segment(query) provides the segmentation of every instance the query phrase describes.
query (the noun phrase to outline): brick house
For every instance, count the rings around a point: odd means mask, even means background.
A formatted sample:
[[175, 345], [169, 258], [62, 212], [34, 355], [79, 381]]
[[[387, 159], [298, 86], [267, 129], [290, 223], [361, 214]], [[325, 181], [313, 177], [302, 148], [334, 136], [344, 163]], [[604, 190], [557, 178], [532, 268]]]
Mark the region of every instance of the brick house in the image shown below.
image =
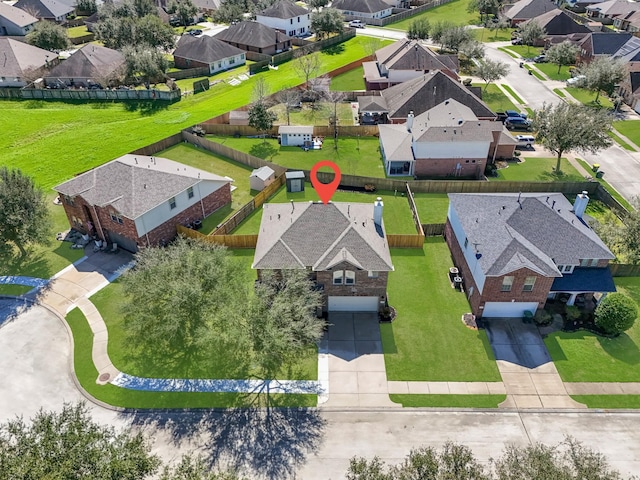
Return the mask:
[[231, 179], [197, 169], [163, 158], [128, 154], [82, 174], [53, 188], [59, 194], [71, 227], [83, 233], [94, 235], [103, 240], [116, 243], [122, 248], [134, 252], [141, 246], [156, 246], [171, 241], [176, 235], [176, 224], [184, 225], [201, 220], [231, 202]]
[[245, 65], [246, 60], [244, 51], [213, 37], [204, 35], [197, 37], [190, 35], [182, 35], [173, 54], [176, 68], [186, 69], [200, 67], [208, 67], [210, 75], [218, 72]]
[[536, 17], [552, 10], [557, 9], [557, 6], [555, 2], [551, 0], [520, 0], [514, 3], [506, 2], [503, 8], [503, 16], [510, 21], [512, 27], [516, 27], [519, 24], [525, 21]]
[[379, 197], [375, 204], [349, 203], [315, 203], [265, 204], [252, 268], [257, 269], [259, 278], [261, 270], [306, 269], [310, 272], [311, 277], [322, 290], [325, 311], [378, 311], [386, 305], [388, 272], [394, 271], [382, 219], [383, 203]]
[[522, 317], [525, 311], [533, 312], [543, 307], [549, 298], [564, 299], [568, 305], [599, 301], [605, 294], [616, 290], [608, 265], [614, 256], [587, 223], [588, 217], [584, 212], [589, 200], [587, 192], [577, 195], [573, 205], [560, 193], [486, 194], [449, 194], [450, 205], [445, 230], [445, 237], [454, 261], [463, 280], [464, 288], [474, 314], [480, 317]]
[[512, 158], [517, 143], [501, 122], [486, 120], [479, 120], [470, 108], [453, 99], [448, 99], [440, 104], [415, 117], [410, 113], [405, 124], [397, 124], [379, 125], [379, 137], [381, 151], [387, 176], [396, 175], [426, 177], [453, 177], [482, 178], [486, 164], [501, 158]]
[[270, 55], [274, 55], [281, 52], [290, 50], [292, 47], [292, 39], [287, 35], [279, 31], [257, 22], [247, 21], [242, 21], [235, 24], [215, 35], [215, 38], [247, 52], [253, 52]]

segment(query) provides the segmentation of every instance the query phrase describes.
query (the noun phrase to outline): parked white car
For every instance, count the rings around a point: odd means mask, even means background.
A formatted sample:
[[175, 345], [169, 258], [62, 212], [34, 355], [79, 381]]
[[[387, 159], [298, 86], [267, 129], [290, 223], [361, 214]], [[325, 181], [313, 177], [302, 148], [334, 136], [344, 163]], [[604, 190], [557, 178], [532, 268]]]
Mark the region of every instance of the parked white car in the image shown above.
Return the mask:
[[535, 141], [535, 137], [531, 135], [516, 135], [515, 138], [518, 142], [518, 146], [523, 146], [527, 148], [531, 148], [534, 145]]
[[570, 86], [579, 86], [585, 82], [586, 76], [584, 75], [578, 75], [578, 76], [570, 78], [566, 81], [567, 85]]
[[365, 28], [365, 24], [360, 20], [351, 20], [348, 25], [350, 26], [348, 27], [359, 28]]

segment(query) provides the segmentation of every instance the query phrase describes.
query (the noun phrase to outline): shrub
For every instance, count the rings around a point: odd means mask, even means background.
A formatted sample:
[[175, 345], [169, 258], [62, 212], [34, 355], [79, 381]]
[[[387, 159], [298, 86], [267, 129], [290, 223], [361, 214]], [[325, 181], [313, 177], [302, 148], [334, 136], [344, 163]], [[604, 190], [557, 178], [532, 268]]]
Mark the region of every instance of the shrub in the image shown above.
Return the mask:
[[580, 316], [581, 314], [579, 308], [574, 305], [570, 305], [572, 306], [566, 306], [565, 312], [566, 316], [567, 321], [573, 321], [577, 320]]
[[534, 317], [534, 322], [538, 325], [543, 326], [548, 325], [551, 323], [552, 319], [552, 315], [547, 311], [543, 309], [539, 309], [536, 313]]
[[595, 312], [595, 322], [598, 327], [608, 334], [618, 334], [623, 332], [632, 327], [638, 315], [638, 311], [636, 303], [629, 297], [621, 293], [613, 293], [605, 297], [598, 306]]

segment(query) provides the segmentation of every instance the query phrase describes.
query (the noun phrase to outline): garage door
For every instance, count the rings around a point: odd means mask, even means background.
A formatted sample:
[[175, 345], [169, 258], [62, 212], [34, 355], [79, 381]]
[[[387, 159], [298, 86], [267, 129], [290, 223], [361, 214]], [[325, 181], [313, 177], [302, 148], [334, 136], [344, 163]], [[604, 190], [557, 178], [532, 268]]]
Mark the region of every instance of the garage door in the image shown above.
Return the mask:
[[525, 311], [530, 311], [534, 313], [537, 310], [538, 304], [537, 302], [486, 302], [482, 315], [484, 317], [504, 318], [507, 317], [522, 317]]
[[374, 312], [378, 310], [378, 297], [353, 297], [331, 296], [328, 299], [328, 311], [343, 311], [366, 312]]
[[111, 242], [117, 243], [120, 248], [127, 250], [133, 253], [137, 252], [138, 247], [135, 241], [119, 234], [115, 232], [109, 231], [108, 236]]

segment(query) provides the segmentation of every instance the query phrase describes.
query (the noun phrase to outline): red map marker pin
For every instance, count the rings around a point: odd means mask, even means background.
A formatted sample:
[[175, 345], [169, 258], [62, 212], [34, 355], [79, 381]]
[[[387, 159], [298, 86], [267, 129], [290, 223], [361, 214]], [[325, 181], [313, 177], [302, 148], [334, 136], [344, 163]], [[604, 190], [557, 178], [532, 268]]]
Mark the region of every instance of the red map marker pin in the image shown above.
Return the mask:
[[[323, 203], [326, 204], [330, 201], [332, 196], [336, 190], [340, 183], [341, 177], [341, 173], [339, 167], [333, 162], [329, 160], [322, 160], [314, 165], [311, 170], [310, 175], [311, 182]], [[334, 172], [334, 177], [333, 181], [327, 184], [320, 182], [317, 177], [318, 169], [324, 166], [329, 166]]]

